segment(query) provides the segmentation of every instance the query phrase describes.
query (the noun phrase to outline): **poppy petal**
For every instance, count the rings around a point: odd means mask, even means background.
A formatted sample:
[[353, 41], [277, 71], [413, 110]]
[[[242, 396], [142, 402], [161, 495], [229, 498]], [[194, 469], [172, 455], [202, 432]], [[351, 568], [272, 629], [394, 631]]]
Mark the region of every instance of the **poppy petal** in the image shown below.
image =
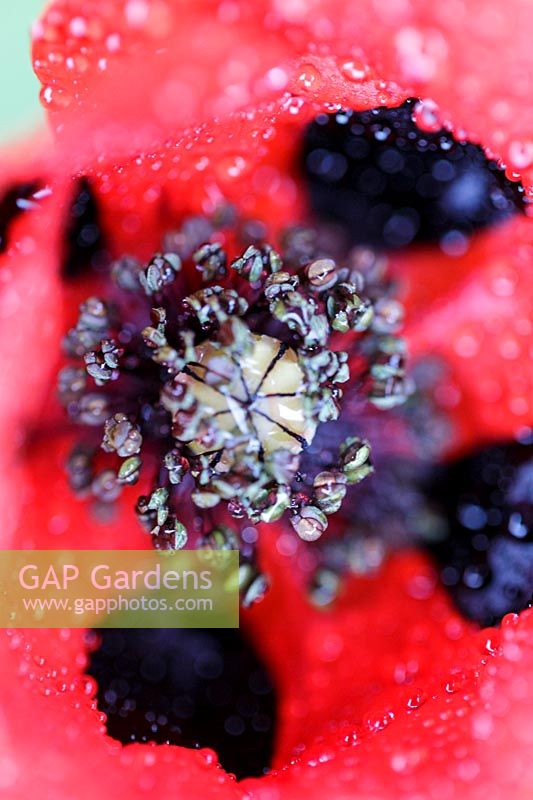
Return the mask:
[[[85, 142], [90, 126], [96, 132], [89, 146], [101, 155], [114, 139], [118, 148], [122, 140], [130, 148], [146, 147], [184, 126], [254, 105], [290, 91], [293, 95], [338, 103], [347, 102], [350, 91], [361, 99], [347, 103], [354, 108], [369, 107], [369, 92], [379, 86], [380, 94], [374, 104], [393, 104], [398, 87], [439, 104], [438, 118], [472, 141], [480, 142], [529, 182], [533, 177], [533, 121], [529, 104], [532, 57], [529, 39], [531, 8], [527, 0], [513, 0], [503, 9], [498, 0], [469, 0], [443, 12], [440, 6], [419, 0], [406, 5], [360, 0], [356, 2], [262, 0], [254, 4], [197, 2], [184, 9], [182, 3], [159, 0], [55, 0], [34, 29], [34, 66], [43, 86], [43, 103], [49, 107], [54, 127], [65, 136], [77, 136], [81, 124]], [[498, 50], [498, 60], [489, 56]]]
[[413, 363], [418, 359], [440, 361], [443, 368], [431, 391], [436, 407], [451, 420], [453, 427], [447, 447], [448, 451], [472, 448], [484, 441], [511, 440], [533, 425], [533, 372], [531, 322], [533, 311], [533, 290], [531, 282], [533, 231], [529, 219], [516, 217], [508, 223], [473, 237], [466, 252], [459, 256], [448, 256], [437, 248], [414, 250], [396, 259], [395, 269], [402, 280], [407, 314], [406, 334]]

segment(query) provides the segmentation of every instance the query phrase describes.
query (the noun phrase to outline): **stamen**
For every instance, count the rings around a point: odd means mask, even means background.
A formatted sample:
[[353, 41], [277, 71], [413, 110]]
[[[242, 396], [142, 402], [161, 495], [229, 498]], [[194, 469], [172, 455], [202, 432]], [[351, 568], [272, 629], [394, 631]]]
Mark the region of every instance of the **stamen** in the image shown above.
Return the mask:
[[[100, 502], [116, 499], [124, 486], [138, 482], [146, 451], [160, 461], [149, 494], [138, 499], [137, 514], [158, 547], [184, 547], [188, 535], [182, 520], [212, 530], [208, 511], [222, 504], [232, 518], [269, 523], [287, 514], [297, 534], [306, 542], [319, 538], [328, 526], [328, 516], [338, 512], [350, 487], [372, 472], [369, 443], [353, 436], [345, 441], [331, 463], [321, 463], [316, 475], [300, 473], [301, 459], [322, 423], [335, 423], [341, 410], [344, 383], [360, 390], [378, 408], [389, 409], [405, 399], [406, 387], [402, 340], [396, 336], [402, 317], [402, 307], [390, 297], [390, 287], [383, 275], [383, 259], [366, 250], [347, 253], [342, 259], [327, 257], [316, 232], [288, 231], [284, 236], [286, 255], [255, 239], [238, 258], [231, 259], [219, 229], [216, 241], [198, 242], [199, 235], [216, 229], [227, 214], [217, 220], [187, 219], [179, 232], [165, 236], [165, 254], [157, 254], [145, 265], [128, 256], [111, 265], [115, 303], [93, 296], [81, 305], [77, 325], [65, 336], [65, 353], [78, 362], [62, 369], [59, 379], [59, 395], [69, 414], [77, 423], [103, 429], [99, 447], [116, 463], [93, 475], [92, 458], [78, 450], [70, 462], [71, 483], [76, 490], [91, 491]], [[263, 594], [268, 581], [256, 571], [252, 553], [243, 566], [241, 588], [245, 605]], [[183, 291], [186, 274], [194, 289], [194, 273], [205, 286], [186, 295]], [[152, 324], [136, 324], [143, 297]], [[134, 305], [123, 291], [139, 295]]]

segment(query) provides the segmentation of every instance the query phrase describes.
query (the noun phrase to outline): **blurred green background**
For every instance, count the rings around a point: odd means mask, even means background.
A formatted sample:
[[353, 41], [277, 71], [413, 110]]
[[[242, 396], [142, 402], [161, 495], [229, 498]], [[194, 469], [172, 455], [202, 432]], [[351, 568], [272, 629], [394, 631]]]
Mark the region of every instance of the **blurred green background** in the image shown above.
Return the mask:
[[0, 138], [2, 142], [15, 141], [23, 132], [27, 133], [37, 126], [42, 118], [42, 114], [38, 97], [39, 85], [31, 69], [30, 50], [30, 27], [45, 4], [45, 0], [0, 0]]

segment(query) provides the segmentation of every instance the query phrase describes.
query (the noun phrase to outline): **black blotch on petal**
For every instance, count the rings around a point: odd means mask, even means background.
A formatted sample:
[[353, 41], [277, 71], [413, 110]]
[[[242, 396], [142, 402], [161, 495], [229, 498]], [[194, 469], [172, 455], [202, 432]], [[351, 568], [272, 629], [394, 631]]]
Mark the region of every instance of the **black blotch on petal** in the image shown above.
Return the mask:
[[39, 190], [39, 183], [35, 181], [33, 182], [25, 182], [16, 184], [8, 188], [0, 200], [0, 253], [5, 251], [7, 247], [10, 227], [13, 221], [26, 211], [32, 207], [32, 196]]
[[430, 547], [439, 567], [441, 580], [451, 593], [457, 605], [466, 616], [484, 625], [496, 625], [506, 613], [520, 611], [529, 606], [533, 598], [533, 441], [526, 444], [516, 443], [489, 447], [474, 455], [441, 468], [436, 474], [429, 493], [447, 523], [448, 536]]
[[77, 181], [65, 226], [62, 275], [67, 278], [75, 278], [82, 275], [88, 270], [104, 268], [108, 259], [100, 223], [98, 206], [88, 178], [82, 177]]
[[101, 646], [92, 654], [88, 672], [98, 681], [98, 707], [107, 714], [107, 730], [109, 735], [124, 743], [151, 741], [179, 745], [192, 748], [207, 747], [215, 750], [223, 767], [240, 778], [263, 775], [272, 759], [275, 718], [275, 695], [266, 670], [249, 644], [238, 630], [164, 630], [109, 630], [101, 632]]
[[522, 185], [507, 180], [502, 169], [494, 161], [488, 160], [479, 146], [466, 142], [458, 142], [446, 131], [427, 133], [418, 128], [412, 119], [415, 99], [411, 99], [395, 109], [383, 107], [363, 112], [344, 111], [320, 115], [306, 129], [301, 157], [304, 177], [309, 190], [312, 211], [321, 219], [341, 224], [353, 244], [366, 244], [383, 249], [400, 248], [417, 241], [438, 241], [445, 252], [456, 253], [464, 250], [466, 238], [473, 230], [500, 222], [524, 206]]

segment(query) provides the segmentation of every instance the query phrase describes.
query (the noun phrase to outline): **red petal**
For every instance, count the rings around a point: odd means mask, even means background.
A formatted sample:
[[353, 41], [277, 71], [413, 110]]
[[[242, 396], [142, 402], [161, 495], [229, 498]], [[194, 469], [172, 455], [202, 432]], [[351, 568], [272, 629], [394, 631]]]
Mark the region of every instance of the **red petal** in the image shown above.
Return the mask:
[[233, 800], [240, 797], [233, 780], [219, 768], [211, 751], [193, 751], [170, 746], [132, 745], [125, 748], [104, 736], [103, 718], [96, 710], [94, 698], [96, 687], [92, 680], [82, 675], [86, 658], [82, 631], [40, 631], [1, 633], [0, 692], [2, 711], [0, 722], [0, 738], [2, 745], [0, 787], [3, 796], [12, 800], [28, 800], [37, 791], [42, 800], [93, 800], [96, 794], [103, 798], [131, 799], [151, 794], [161, 797], [181, 797], [195, 790], [196, 796]]
[[[99, 792], [104, 797], [139, 797], [150, 790], [166, 797], [177, 791], [203, 797], [266, 799], [273, 796], [280, 800], [303, 796], [406, 798], [415, 796], [480, 798], [502, 791], [502, 796], [528, 797], [533, 785], [533, 771], [529, 754], [533, 685], [532, 613], [506, 619], [500, 631], [474, 631], [463, 624], [436, 586], [431, 572], [420, 557], [407, 554], [392, 561], [377, 579], [355, 582], [335, 612], [313, 612], [301, 601], [293, 608], [283, 594], [283, 616], [288, 618], [272, 638], [272, 612], [281, 598], [274, 596], [251, 612], [250, 623], [271, 660], [281, 698], [281, 718], [277, 762], [281, 770], [262, 780], [247, 780], [237, 788], [213, 763], [213, 754], [196, 753], [176, 747], [135, 745], [123, 748], [102, 735], [102, 720], [94, 710], [94, 684], [83, 677], [86, 647], [80, 631], [38, 631], [1, 636], [0, 693], [4, 712], [2, 778], [11, 798], [26, 800], [37, 779], [42, 800], [74, 796], [83, 800]], [[286, 570], [294, 560], [277, 555], [278, 569]]]
[[453, 450], [475, 446], [480, 442], [511, 439], [533, 425], [533, 365], [532, 350], [533, 286], [531, 278], [533, 251], [533, 230], [529, 219], [516, 218], [509, 223], [473, 238], [465, 255], [455, 258], [444, 254], [438, 248], [414, 250], [397, 261], [398, 273], [406, 279], [406, 300], [408, 312], [407, 336], [412, 359], [437, 357], [444, 365], [444, 374], [435, 387], [434, 398], [436, 404], [454, 425], [449, 444]]
[[[210, 3], [198, 2], [184, 16], [181, 3], [135, 0], [117, 3], [96, 2], [82, 8], [75, 0], [54, 3], [35, 32], [35, 55], [46, 82], [64, 98], [51, 115], [60, 129], [98, 152], [99, 162], [91, 171], [115, 251], [130, 251], [132, 239], [143, 242], [143, 255], [156, 248], [163, 230], [190, 207], [210, 211], [222, 198], [235, 202], [246, 214], [269, 220], [272, 229], [305, 216], [306, 198], [300, 187], [295, 158], [302, 126], [319, 110], [341, 104], [357, 108], [397, 103], [411, 93], [430, 95], [440, 103], [440, 118], [460, 135], [478, 141], [528, 178], [533, 125], [531, 106], [524, 97], [528, 82], [517, 77], [528, 72], [533, 57], [526, 32], [533, 13], [525, 0], [512, 0], [512, 13], [502, 16], [499, 2], [479, 3], [473, 0], [443, 18], [438, 5], [419, 2], [394, 8], [361, 0], [357, 3], [256, 3], [252, 10], [224, 4], [215, 15]], [[467, 297], [465, 270], [471, 276], [478, 263], [487, 274], [485, 282], [497, 282], [495, 254], [491, 255], [492, 278], [485, 260], [494, 240], [501, 256], [509, 256], [509, 242], [497, 232], [479, 235], [464, 258], [454, 259], [435, 252], [410, 253], [402, 274], [426, 286], [432, 316], [414, 319], [409, 329], [413, 352], [440, 354], [451, 373], [436, 391], [436, 400], [457, 427], [450, 449], [469, 446], [480, 439], [507, 438], [531, 423], [531, 385], [529, 343], [526, 322], [531, 292], [522, 280], [512, 303], [501, 297], [496, 312], [490, 289], [475, 288]], [[108, 152], [121, 153], [168, 137], [169, 131], [216, 114], [222, 115], [215, 124], [198, 125], [148, 155], [124, 159], [119, 167], [107, 162]], [[437, 319], [434, 302], [453, 274], [461, 284], [451, 291], [449, 307], [455, 334], [443, 340], [439, 327], [446, 317], [444, 297], [435, 303], [442, 311]], [[525, 278], [530, 251], [527, 223], [520, 226], [520, 241], [512, 240], [513, 257]], [[472, 338], [483, 335], [478, 354], [465, 357], [456, 351]], [[177, 103], [170, 100], [168, 84], [195, 86], [194, 93], [181, 93]], [[93, 140], [85, 134], [93, 118], [98, 131]], [[499, 60], [487, 58], [488, 49], [498, 49]], [[125, 84], [135, 86], [135, 92], [124, 91]], [[132, 140], [132, 124], [140, 137]], [[417, 278], [422, 270], [432, 277]], [[85, 126], [80, 138], [77, 124]]]
[[[305, 748], [293, 766], [260, 781], [246, 781], [244, 785], [254, 799], [303, 797], [316, 798], [400, 798], [429, 797], [441, 800], [452, 797], [480, 800], [485, 797], [528, 798], [533, 790], [533, 769], [527, 756], [531, 743], [531, 716], [533, 692], [531, 632], [533, 623], [531, 612], [526, 612], [521, 619], [510, 617], [504, 621], [501, 633], [487, 632], [477, 637], [465, 635], [449, 619], [448, 638], [456, 640], [455, 664], [447, 676], [443, 675], [427, 682], [418, 675], [412, 675], [402, 694], [400, 689], [376, 696], [374, 708], [354, 711], [349, 704], [352, 691], [348, 679], [342, 684], [345, 694], [345, 722], [330, 730], [314, 745]], [[394, 652], [390, 667], [396, 663], [399, 674], [409, 674], [409, 664], [416, 666], [420, 658], [441, 657], [441, 651], [432, 649], [433, 633], [426, 637], [428, 621], [410, 628], [411, 642], [404, 655], [394, 633], [394, 624], [389, 615], [391, 630], [388, 652]], [[355, 634], [351, 678], [357, 682], [358, 673], [367, 669], [367, 646], [373, 647], [374, 631], [371, 624], [361, 635]], [[395, 602], [401, 617], [403, 596], [393, 584], [386, 603]], [[333, 645], [322, 638], [322, 644], [326, 656]], [[330, 676], [332, 667], [328, 663], [321, 674]]]
[[503, 8], [499, 0], [471, 0], [446, 8], [420, 0], [408, 4], [341, 0], [314, 0], [310, 3], [260, 0], [252, 5], [225, 2], [214, 7], [210, 0], [201, 0], [187, 5], [171, 0], [55, 0], [34, 30], [34, 65], [43, 85], [43, 101], [49, 106], [56, 129], [79, 138], [81, 124], [85, 141], [89, 125], [96, 131], [91, 145], [101, 155], [104, 141], [122, 141], [111, 130], [118, 127], [127, 132], [126, 147], [146, 146], [181, 126], [246, 107], [280, 94], [287, 88], [295, 94], [361, 107], [368, 105], [368, 92], [380, 88], [374, 104], [392, 104], [398, 83], [407, 92], [430, 97], [439, 104], [441, 118], [474, 141], [480, 141], [530, 181], [533, 176], [533, 121], [528, 77], [533, 67], [529, 33], [533, 14], [529, 0], [511, 0]]
[[[251, 609], [244, 621], [275, 677], [280, 703], [276, 765], [282, 771], [260, 781], [247, 781], [238, 788], [213, 764], [213, 757], [173, 747], [138, 745], [125, 748], [103, 736], [102, 718], [95, 712], [94, 684], [83, 676], [88, 648], [81, 631], [32, 631], [0, 636], [0, 692], [4, 714], [4, 779], [13, 799], [26, 798], [37, 779], [42, 800], [103, 795], [134, 798], [150, 789], [165, 795], [177, 791], [197, 797], [244, 798], [243, 791], [263, 800], [271, 790], [279, 800], [317, 794], [343, 798], [358, 793], [388, 798], [443, 791], [445, 786], [464, 789], [465, 797], [480, 798], [493, 781], [514, 781], [525, 790], [532, 786], [526, 737], [533, 704], [533, 687], [521, 673], [531, 660], [531, 614], [525, 613], [518, 628], [511, 620], [499, 631], [477, 631], [459, 618], [423, 557], [410, 552], [394, 558], [373, 578], [353, 579], [334, 609], [323, 611], [310, 607], [303, 589], [310, 564], [304, 544], [288, 554], [287, 545], [294, 535], [276, 526], [266, 526], [261, 536], [263, 563], [273, 578], [273, 589], [264, 602]], [[70, 497], [61, 467], [71, 437], [35, 438], [24, 463], [26, 496], [15, 542], [24, 547], [70, 547], [143, 546], [144, 540], [127, 509], [128, 497], [111, 525], [96, 524], [87, 505]], [[507, 764], [503, 778], [497, 771], [495, 753]]]

